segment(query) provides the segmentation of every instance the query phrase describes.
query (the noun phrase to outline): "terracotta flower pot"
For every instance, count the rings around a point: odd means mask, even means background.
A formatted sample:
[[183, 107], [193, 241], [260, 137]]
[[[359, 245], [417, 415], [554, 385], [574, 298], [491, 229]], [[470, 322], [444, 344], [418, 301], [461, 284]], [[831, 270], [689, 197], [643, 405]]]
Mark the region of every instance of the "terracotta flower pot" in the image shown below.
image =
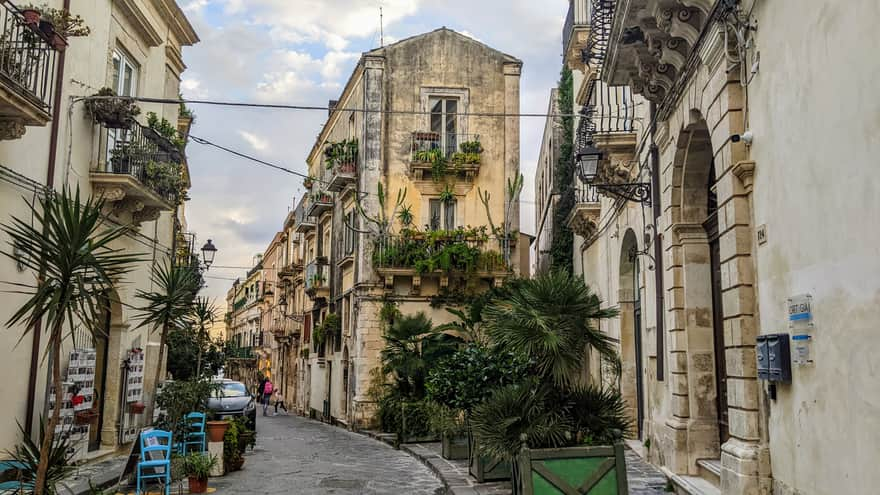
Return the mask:
[[189, 493], [206, 493], [207, 489], [208, 480], [206, 479], [201, 480], [195, 477], [192, 476], [188, 477]]
[[209, 442], [223, 442], [225, 433], [229, 427], [229, 423], [225, 421], [208, 421], [206, 424]]
[[65, 38], [60, 34], [54, 31], [51, 38], [51, 43], [53, 47], [56, 51], [63, 52], [67, 48], [68, 44]]
[[21, 12], [24, 18], [25, 22], [29, 25], [34, 26], [39, 25], [41, 15], [39, 11], [34, 9], [23, 9]]

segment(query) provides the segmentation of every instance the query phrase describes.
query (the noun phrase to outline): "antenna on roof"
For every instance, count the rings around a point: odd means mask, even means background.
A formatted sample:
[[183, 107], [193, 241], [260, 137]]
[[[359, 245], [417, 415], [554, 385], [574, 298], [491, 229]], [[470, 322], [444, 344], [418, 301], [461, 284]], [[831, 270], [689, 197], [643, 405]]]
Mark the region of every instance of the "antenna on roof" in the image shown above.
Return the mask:
[[380, 13], [380, 47], [384, 47], [384, 28], [383, 13], [383, 9], [381, 5], [380, 5], [379, 9]]

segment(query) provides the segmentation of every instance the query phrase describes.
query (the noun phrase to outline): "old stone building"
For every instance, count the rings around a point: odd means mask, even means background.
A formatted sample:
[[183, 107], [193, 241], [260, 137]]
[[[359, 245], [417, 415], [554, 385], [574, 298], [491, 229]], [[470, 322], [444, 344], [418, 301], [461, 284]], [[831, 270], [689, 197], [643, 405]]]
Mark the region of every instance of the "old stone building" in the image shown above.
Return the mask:
[[876, 2], [809, 2], [796, 10], [761, 0], [737, 2], [651, 0], [621, 1], [571, 1], [570, 23], [566, 27], [565, 61], [575, 72], [575, 112], [583, 112], [575, 142], [581, 157], [580, 190], [587, 191], [572, 212], [571, 223], [577, 234], [573, 256], [576, 268], [610, 305], [619, 306], [622, 317], [603, 328], [619, 341], [624, 370], [619, 378], [596, 366], [597, 376], [618, 382], [637, 426], [631, 433], [649, 459], [667, 471], [680, 493], [751, 493], [804, 494], [870, 493], [880, 480], [874, 465], [876, 457], [879, 379], [872, 360], [880, 268], [874, 236], [860, 221], [880, 212], [875, 193], [880, 183], [872, 169], [876, 162], [877, 100], [869, 94], [880, 71], [877, 57], [858, 57], [880, 11]]
[[545, 123], [535, 176], [535, 187], [536, 215], [535, 220], [536, 232], [533, 246], [531, 274], [542, 273], [549, 270], [552, 262], [551, 253], [555, 224], [554, 220], [559, 194], [555, 171], [559, 158], [561, 142], [564, 138], [560, 113], [558, 88], [553, 88], [550, 93], [548, 108], [548, 116]]
[[[7, 225], [13, 217], [32, 218], [28, 204], [49, 190], [78, 189], [85, 196], [103, 196], [107, 202], [104, 214], [108, 225], [131, 225], [130, 232], [111, 246], [145, 258], [120, 280], [110, 295], [104, 335], [91, 336], [84, 330], [67, 332], [60, 359], [65, 389], [79, 388], [84, 401], [62, 408], [65, 426], [61, 429], [76, 444], [76, 460], [90, 458], [132, 440], [146, 420], [143, 407], [153, 403], [155, 370], [165, 364], [159, 362], [159, 335], [139, 326], [137, 290], [151, 290], [151, 269], [174, 258], [183, 263], [194, 262], [196, 236], [186, 233], [185, 204], [178, 204], [176, 193], [145, 176], [144, 165], [149, 162], [171, 168], [189, 182], [186, 161], [180, 149], [169, 153], [170, 141], [149, 133], [147, 117], [151, 111], [186, 136], [193, 118], [176, 104], [142, 103], [137, 121], [112, 130], [87, 114], [83, 99], [106, 87], [119, 95], [177, 99], [181, 75], [185, 69], [181, 49], [199, 41], [182, 9], [172, 0], [151, 0], [76, 2], [53, 0], [35, 3], [45, 16], [52, 14], [48, 9], [68, 8], [83, 19], [90, 32], [67, 37], [66, 43], [50, 43], [44, 32], [27, 25], [15, 2], [3, 2], [0, 13], [5, 30], [0, 45], [5, 58], [0, 71], [0, 199], [0, 218]], [[8, 451], [21, 440], [17, 422], [36, 438], [41, 417], [49, 413], [45, 332], [32, 332], [19, 342], [24, 329], [15, 326], [0, 333], [0, 356], [4, 376], [19, 378], [0, 382], [0, 393], [5, 399], [0, 407], [0, 450]], [[5, 256], [0, 263], [0, 281], [33, 285], [36, 274]], [[0, 315], [3, 322], [21, 305], [25, 296], [6, 293]], [[5, 252], [11, 242], [4, 232], [0, 241]]]
[[[518, 190], [509, 191], [508, 183], [515, 186], [519, 173], [519, 119], [502, 115], [519, 112], [520, 61], [455, 32], [444, 28], [365, 53], [355, 68], [308, 157], [310, 178], [305, 182], [310, 191], [285, 224], [291, 256], [280, 280], [287, 313], [281, 320], [293, 320], [289, 330], [278, 334], [291, 336], [287, 367], [296, 372], [295, 399], [299, 411], [354, 426], [370, 423], [374, 406], [369, 391], [384, 343], [380, 309], [384, 303], [394, 302], [405, 315], [423, 311], [438, 325], [452, 317], [442, 309], [472, 291], [481, 291], [515, 273], [528, 271], [528, 240], [520, 240], [518, 229]], [[436, 249], [457, 244], [475, 254], [475, 265], [423, 267], [393, 254], [402, 246], [425, 251], [428, 236]]]

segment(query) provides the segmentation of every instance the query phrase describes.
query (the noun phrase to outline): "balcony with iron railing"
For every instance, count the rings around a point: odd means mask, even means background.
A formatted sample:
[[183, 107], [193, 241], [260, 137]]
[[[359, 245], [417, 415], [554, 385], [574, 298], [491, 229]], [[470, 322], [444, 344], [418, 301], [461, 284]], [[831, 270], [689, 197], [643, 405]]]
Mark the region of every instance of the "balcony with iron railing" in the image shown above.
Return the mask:
[[482, 160], [484, 150], [479, 135], [473, 134], [426, 132], [419, 131], [412, 133], [411, 140], [410, 169], [415, 180], [426, 180], [430, 179], [439, 180], [447, 176], [456, 176], [465, 178], [470, 180], [478, 174]]
[[255, 347], [249, 346], [236, 346], [232, 345], [227, 348], [225, 353], [227, 358], [232, 359], [243, 359], [245, 360], [256, 359]]
[[67, 44], [48, 22], [40, 21], [38, 12], [27, 9], [28, 17], [9, 0], [0, 0], [0, 24], [3, 30], [0, 34], [0, 139], [17, 139], [23, 135], [27, 126], [45, 126], [52, 118], [52, 99], [56, 84], [56, 69], [59, 52]]
[[137, 122], [127, 122], [123, 128], [100, 127], [100, 144], [97, 160], [98, 166], [91, 170], [90, 179], [96, 192], [107, 200], [118, 204], [131, 212], [133, 223], [156, 219], [161, 210], [172, 211], [185, 193], [185, 182], [183, 176], [183, 153], [178, 147], [152, 129]]
[[385, 284], [388, 289], [393, 288], [393, 277], [398, 276], [412, 277], [414, 292], [418, 292], [422, 277], [440, 277], [440, 287], [447, 286], [449, 277], [471, 277], [495, 279], [504, 279], [512, 273], [512, 265], [508, 262], [513, 244], [511, 240], [487, 235], [483, 229], [458, 229], [454, 231], [409, 232], [399, 235], [381, 236], [375, 240], [372, 260], [375, 270], [385, 278]]
[[328, 143], [325, 149], [325, 165], [330, 174], [330, 180], [326, 187], [329, 192], [339, 192], [349, 185], [355, 183], [357, 178], [357, 170], [359, 154], [358, 139], [352, 139], [333, 143]]
[[326, 258], [322, 259], [317, 258], [306, 265], [305, 274], [305, 290], [307, 295], [312, 299], [325, 298], [329, 297], [328, 273], [329, 269], [326, 263]]
[[315, 220], [312, 216], [308, 214], [309, 207], [309, 200], [308, 193], [301, 198], [295, 210], [295, 232], [300, 233], [305, 233], [315, 228], [316, 224]]
[[310, 216], [316, 219], [326, 212], [333, 208], [333, 197], [328, 191], [315, 184], [310, 194], [307, 213]]

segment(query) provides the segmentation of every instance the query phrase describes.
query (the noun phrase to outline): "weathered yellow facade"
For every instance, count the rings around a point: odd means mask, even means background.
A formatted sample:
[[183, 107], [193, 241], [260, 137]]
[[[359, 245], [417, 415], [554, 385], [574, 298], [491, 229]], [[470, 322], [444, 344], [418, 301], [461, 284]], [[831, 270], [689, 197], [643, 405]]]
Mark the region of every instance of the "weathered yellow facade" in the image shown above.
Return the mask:
[[[455, 294], [483, 290], [528, 269], [528, 240], [519, 234], [518, 192], [510, 196], [507, 183], [515, 184], [519, 174], [519, 118], [511, 115], [519, 112], [520, 61], [453, 31], [443, 28], [365, 53], [359, 61], [309, 155], [309, 191], [288, 216], [277, 238], [283, 252], [273, 302], [265, 309], [277, 317], [265, 322], [275, 339], [273, 374], [283, 376], [286, 401], [302, 413], [356, 427], [371, 424], [375, 400], [369, 393], [384, 345], [380, 306], [393, 301], [405, 315], [423, 311], [438, 325], [451, 319], [442, 306], [455, 303]], [[465, 272], [455, 269], [427, 269], [390, 259], [390, 249], [402, 242], [422, 243], [431, 234], [442, 243], [468, 243], [480, 262]], [[430, 151], [445, 155], [447, 168], [439, 173], [425, 156]]]

